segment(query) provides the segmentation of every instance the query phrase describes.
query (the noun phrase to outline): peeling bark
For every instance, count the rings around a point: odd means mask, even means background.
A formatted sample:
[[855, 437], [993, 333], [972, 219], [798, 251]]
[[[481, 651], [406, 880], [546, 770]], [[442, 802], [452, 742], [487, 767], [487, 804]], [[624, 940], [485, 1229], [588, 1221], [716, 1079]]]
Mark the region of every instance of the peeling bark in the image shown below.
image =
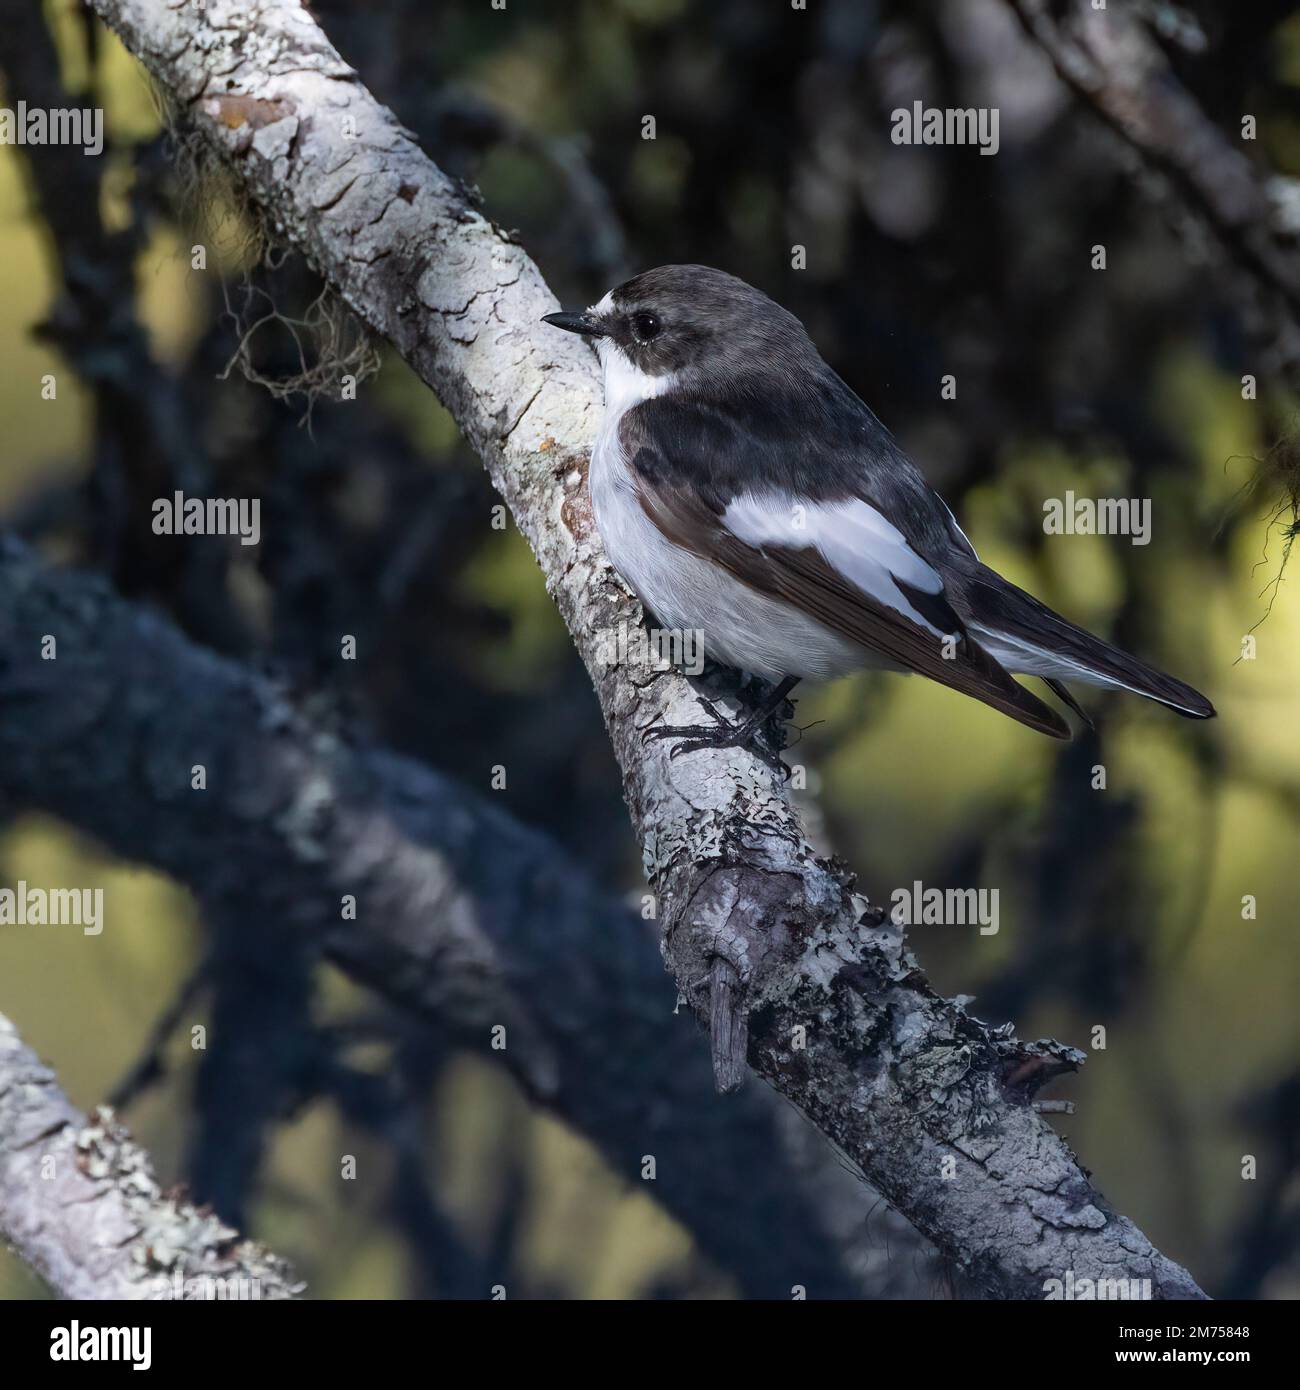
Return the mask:
[[537, 327], [558, 303], [524, 250], [480, 215], [358, 81], [304, 9], [289, 0], [213, 0], [201, 10], [179, 0], [93, 0], [93, 5], [227, 159], [274, 235], [300, 248], [365, 323], [389, 339], [447, 405], [514, 513], [590, 673], [624, 777], [626, 798], [660, 908], [665, 959], [696, 1014], [708, 1020], [715, 959], [728, 963], [732, 1037], [748, 1031], [748, 1061], [850, 1155], [885, 1196], [994, 1297], [1041, 1298], [1048, 1278], [1150, 1278], [1156, 1298], [1204, 1298], [1192, 1279], [1107, 1204], [1030, 1101], [1040, 1082], [1083, 1061], [1081, 1053], [1052, 1042], [1024, 1043], [934, 995], [901, 938], [860, 921], [864, 906], [845, 871], [813, 853], [783, 788], [761, 762], [735, 749], [670, 759], [666, 744], [642, 741], [647, 725], [700, 723], [705, 716], [689, 683], [677, 674], [627, 669], [601, 659], [608, 636], [640, 613], [605, 561], [591, 517], [584, 476], [600, 402], [594, 360], [584, 343]]

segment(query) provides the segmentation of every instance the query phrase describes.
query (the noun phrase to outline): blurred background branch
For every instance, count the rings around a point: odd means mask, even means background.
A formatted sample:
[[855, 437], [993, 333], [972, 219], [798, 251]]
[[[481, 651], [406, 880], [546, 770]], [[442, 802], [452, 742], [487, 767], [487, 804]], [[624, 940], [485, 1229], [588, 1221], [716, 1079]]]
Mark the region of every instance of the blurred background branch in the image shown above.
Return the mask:
[[[1196, 216], [1218, 244], [1219, 271], [1228, 279], [1246, 331], [1260, 346], [1262, 367], [1283, 376], [1294, 390], [1300, 380], [1300, 181], [1275, 175], [1269, 180], [1247, 158], [1244, 141], [1257, 139], [1258, 114], [1242, 109], [1237, 130], [1221, 131], [1179, 81], [1172, 65], [1144, 21], [1144, 11], [1154, 11], [1165, 35], [1186, 52], [1200, 56], [1208, 42], [1192, 11], [1170, 4], [1095, 6], [1085, 0], [1055, 6], [1044, 0], [1010, 0], [1019, 17], [1081, 102], [1116, 131], [1139, 158], [1136, 181], [1140, 187], [1166, 189], [1183, 210]], [[1206, 238], [1192, 234], [1193, 255], [1202, 250]]]

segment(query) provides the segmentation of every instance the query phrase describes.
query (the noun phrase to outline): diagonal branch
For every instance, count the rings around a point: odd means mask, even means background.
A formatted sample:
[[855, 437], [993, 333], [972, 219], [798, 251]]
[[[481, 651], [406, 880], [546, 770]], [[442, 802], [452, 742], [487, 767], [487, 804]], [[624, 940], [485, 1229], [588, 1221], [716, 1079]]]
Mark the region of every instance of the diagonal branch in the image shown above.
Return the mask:
[[[1053, 1043], [1024, 1044], [935, 995], [898, 936], [860, 923], [863, 905], [845, 872], [813, 854], [785, 793], [764, 765], [736, 749], [669, 760], [666, 747], [642, 741], [648, 724], [700, 722], [697, 697], [677, 674], [637, 670], [604, 660], [608, 639], [638, 611], [609, 569], [593, 527], [584, 474], [599, 407], [593, 360], [583, 345], [539, 333], [536, 322], [557, 303], [524, 250], [482, 217], [357, 80], [304, 8], [287, 0], [214, 0], [202, 9], [174, 0], [93, 0], [94, 7], [227, 160], [274, 232], [303, 251], [365, 323], [389, 339], [451, 410], [528, 539], [593, 680], [624, 779], [626, 797], [659, 905], [664, 957], [697, 1016], [710, 1017], [710, 981], [731, 992], [727, 1036], [748, 1041], [747, 1061], [848, 1153], [884, 1195], [994, 1297], [1040, 1297], [1049, 1278], [1149, 1278], [1157, 1298], [1203, 1297], [1193, 1280], [1108, 1205], [1030, 1101], [1045, 1079], [1079, 1065], [1081, 1054]], [[728, 1074], [736, 1058], [722, 1054], [717, 1069]]]
[[0, 1233], [60, 1297], [82, 1299], [132, 1299], [297, 1298], [303, 1289], [285, 1262], [237, 1233], [214, 1216], [160, 1191], [148, 1155], [131, 1141], [110, 1110], [101, 1109], [89, 1119], [68, 1102], [53, 1072], [24, 1044], [11, 1023], [0, 1014]]

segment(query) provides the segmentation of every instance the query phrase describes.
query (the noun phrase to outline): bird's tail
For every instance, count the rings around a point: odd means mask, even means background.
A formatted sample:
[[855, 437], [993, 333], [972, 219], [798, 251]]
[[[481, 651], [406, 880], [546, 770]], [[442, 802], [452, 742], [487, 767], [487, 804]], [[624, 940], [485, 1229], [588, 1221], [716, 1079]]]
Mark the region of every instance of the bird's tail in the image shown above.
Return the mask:
[[1202, 719], [1215, 716], [1214, 706], [1200, 692], [1073, 624], [972, 558], [948, 572], [946, 590], [949, 600], [980, 643], [1007, 669], [1043, 677], [1049, 684], [1071, 680], [1127, 690], [1158, 702], [1186, 717]]

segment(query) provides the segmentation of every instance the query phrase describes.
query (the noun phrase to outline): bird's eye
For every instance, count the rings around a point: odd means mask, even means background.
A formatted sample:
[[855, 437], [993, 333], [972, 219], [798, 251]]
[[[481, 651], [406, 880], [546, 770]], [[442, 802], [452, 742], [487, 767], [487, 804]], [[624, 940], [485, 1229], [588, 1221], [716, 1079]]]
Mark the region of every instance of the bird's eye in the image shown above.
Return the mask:
[[661, 323], [655, 314], [647, 312], [638, 312], [632, 316], [631, 324], [634, 335], [639, 342], [646, 343], [658, 336], [661, 331]]

